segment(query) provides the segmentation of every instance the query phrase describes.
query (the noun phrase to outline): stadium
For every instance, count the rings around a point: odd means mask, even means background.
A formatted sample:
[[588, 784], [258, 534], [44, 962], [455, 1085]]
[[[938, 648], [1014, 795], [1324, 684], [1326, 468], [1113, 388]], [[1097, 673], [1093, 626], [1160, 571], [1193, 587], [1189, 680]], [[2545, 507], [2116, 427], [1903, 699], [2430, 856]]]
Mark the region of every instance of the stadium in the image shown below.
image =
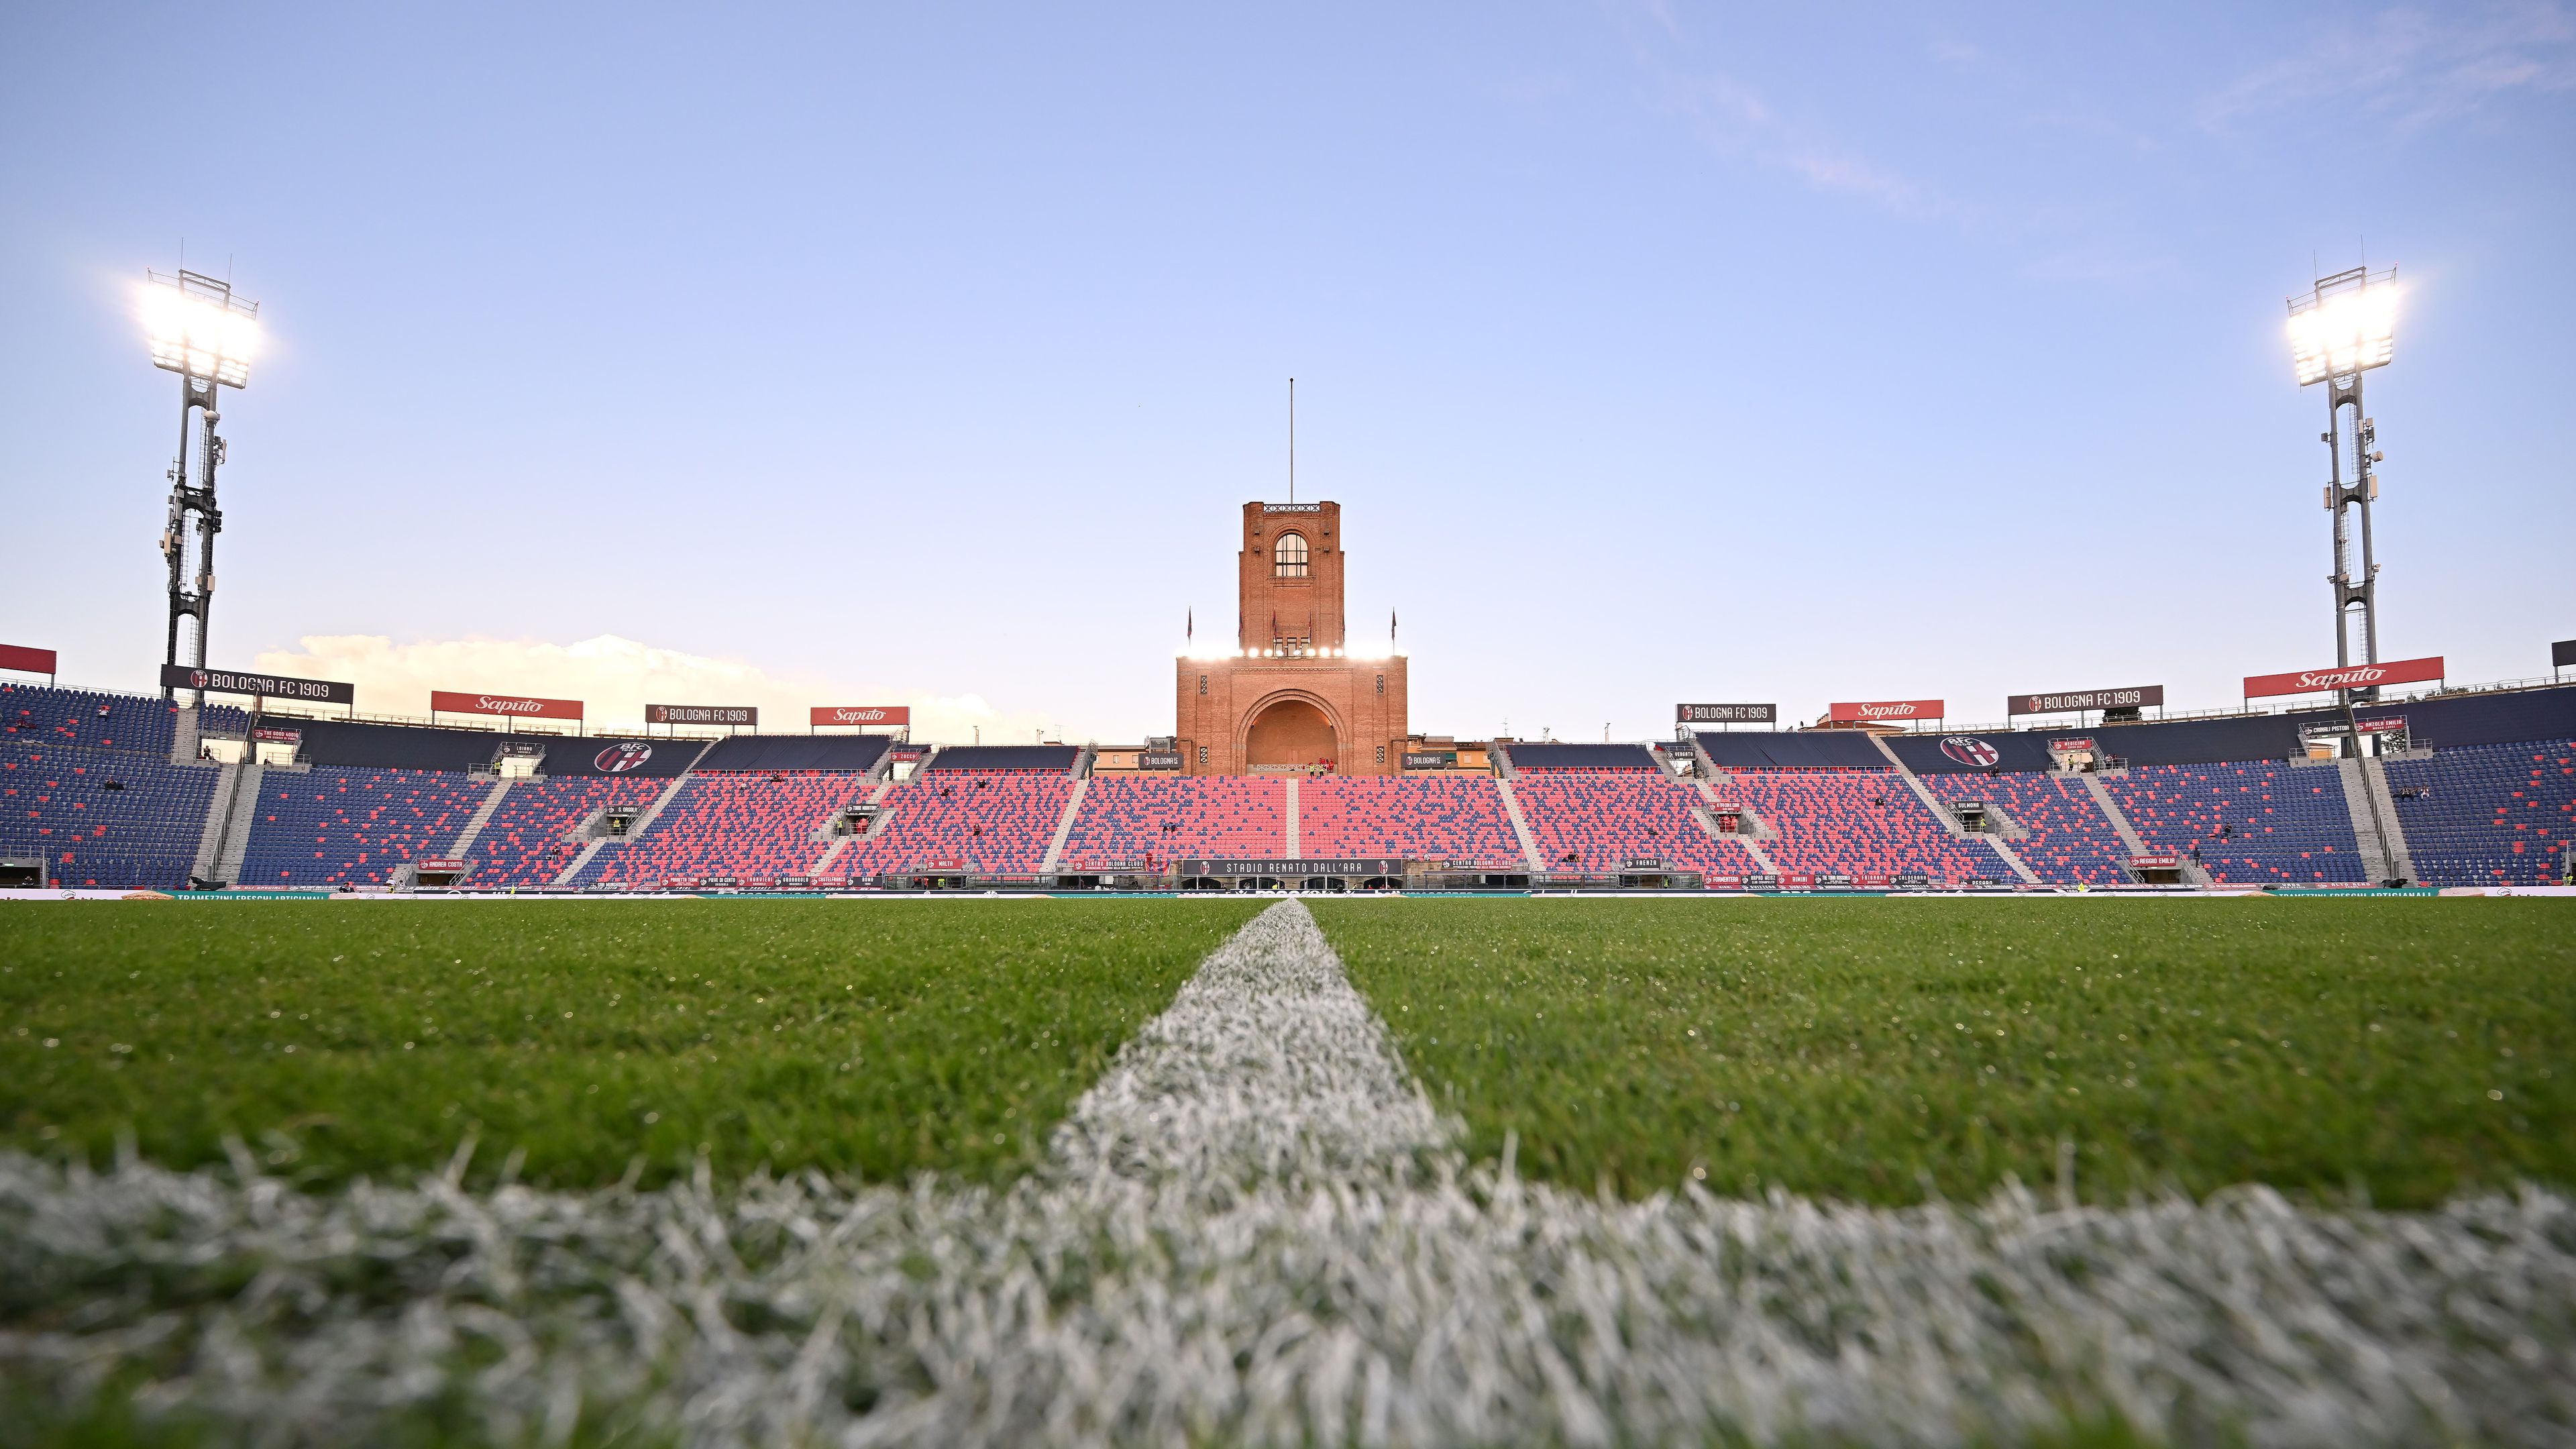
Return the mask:
[[[112, 891], [237, 887], [276, 891], [509, 893], [1278, 890], [1794, 892], [2532, 888], [2576, 883], [2576, 687], [2530, 682], [2448, 688], [2439, 657], [2247, 677], [2240, 706], [2164, 715], [2162, 685], [2031, 694], [2008, 702], [2039, 726], [1951, 728], [1941, 700], [1836, 702], [1811, 729], [1776, 730], [1777, 704], [1680, 704], [1673, 737], [1592, 745], [1410, 733], [1407, 655], [1353, 648], [1345, 624], [1340, 505], [1254, 502], [1242, 508], [1237, 644], [1177, 661], [1173, 734], [1128, 744], [998, 746], [913, 742], [904, 706], [814, 705], [803, 731], [762, 732], [756, 706], [649, 705], [661, 733], [579, 733], [585, 701], [436, 691], [428, 719], [357, 718], [353, 685], [205, 670], [203, 660], [172, 660], [166, 699], [16, 682], [0, 687], [10, 755], [0, 869], [12, 885]], [[12, 662], [51, 674], [53, 651], [12, 645]], [[2293, 707], [2254, 709], [2255, 696], [2291, 696]]]
[[[2564, 312], [2570, 26], [2551, 8], [2365, 17], [2341, 40], [2269, 16], [1813, 17], [1620, 4], [1575, 11], [945, 15], [234, 15], [143, 27], [73, 11], [2, 18], [0, 254], [22, 280], [23, 339], [0, 351], [9, 588], [0, 590], [0, 1449], [390, 1446], [1264, 1446], [2056, 1449], [2576, 1445], [2576, 713], [2545, 325]], [[140, 76], [157, 96], [219, 92], [205, 145], [119, 113]], [[2405, 290], [2379, 236], [2339, 240], [2356, 197], [2403, 229]], [[2380, 515], [2386, 437], [2426, 460]], [[1235, 399], [1289, 371], [1285, 423]]]

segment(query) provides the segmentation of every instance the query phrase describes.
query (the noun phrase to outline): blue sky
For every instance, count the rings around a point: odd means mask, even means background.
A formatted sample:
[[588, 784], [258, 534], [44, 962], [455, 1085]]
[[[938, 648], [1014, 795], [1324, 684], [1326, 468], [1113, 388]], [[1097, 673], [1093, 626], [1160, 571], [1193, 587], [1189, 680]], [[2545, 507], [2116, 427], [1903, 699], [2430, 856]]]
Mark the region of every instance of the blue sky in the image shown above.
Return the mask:
[[0, 259], [17, 290], [0, 362], [0, 515], [11, 521], [0, 640], [59, 647], [70, 681], [146, 687], [161, 648], [160, 529], [176, 384], [143, 357], [131, 295], [147, 266], [224, 270], [262, 306], [271, 349], [229, 402], [215, 661], [340, 667], [372, 710], [419, 712], [427, 684], [626, 695], [729, 687], [771, 704], [923, 700], [937, 724], [1117, 740], [1166, 731], [1183, 611], [1229, 629], [1236, 505], [1284, 493], [1284, 379], [1299, 378], [1299, 493], [1345, 504], [1355, 622], [1401, 610], [1418, 730], [1663, 734], [1676, 699], [1771, 700], [1809, 717], [1833, 699], [1947, 697], [1955, 719], [1997, 719], [2006, 692], [2164, 682], [2175, 708], [2228, 703], [2242, 674], [2330, 662], [2322, 397], [2292, 382], [2282, 304], [2321, 268], [2397, 263], [2406, 292], [2395, 364], [2369, 380], [2383, 450], [2383, 652], [2447, 655], [2459, 680], [2545, 674], [2549, 639], [2575, 636], [2576, 465], [2554, 348], [2576, 328], [2576, 14], [2540, 4], [2442, 7], [1508, 7], [248, 8], [11, 7], [0, 19]]

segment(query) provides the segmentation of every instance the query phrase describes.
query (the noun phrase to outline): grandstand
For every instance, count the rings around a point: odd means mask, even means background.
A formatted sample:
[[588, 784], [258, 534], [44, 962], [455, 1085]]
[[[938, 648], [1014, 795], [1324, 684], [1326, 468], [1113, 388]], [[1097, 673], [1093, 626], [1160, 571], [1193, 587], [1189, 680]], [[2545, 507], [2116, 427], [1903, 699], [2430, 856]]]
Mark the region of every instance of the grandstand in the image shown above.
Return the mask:
[[2129, 884], [2131, 853], [2108, 815], [2103, 812], [2080, 780], [2064, 774], [1996, 771], [1990, 774], [1932, 774], [1921, 777], [1936, 797], [1953, 807], [1973, 800], [1999, 812], [2024, 834], [2010, 846], [2042, 882], [2103, 887]]
[[2191, 858], [2218, 884], [2369, 884], [2354, 827], [2334, 769], [2288, 763], [2221, 763], [2149, 766], [2105, 782], [2118, 805], [2151, 848]]
[[[1768, 873], [2102, 888], [2129, 884], [2135, 855], [2179, 857], [2188, 879], [2226, 886], [2352, 886], [2404, 873], [2432, 885], [2532, 885], [2560, 880], [2576, 815], [2576, 687], [2462, 692], [2363, 708], [2361, 717], [2406, 727], [2388, 758], [2308, 761], [2307, 736], [2337, 717], [2319, 711], [2099, 725], [2088, 731], [2106, 768], [2091, 778], [2059, 769], [2045, 730], [1873, 736], [1857, 731], [1727, 731], [1656, 746], [1496, 742], [1491, 770], [1363, 777], [1090, 772], [1091, 752], [1065, 745], [939, 748], [902, 781], [885, 736], [739, 735], [717, 740], [533, 736], [366, 721], [295, 720], [294, 762], [253, 769], [182, 758], [200, 736], [242, 732], [239, 710], [189, 712], [134, 695], [13, 683], [0, 693], [0, 859], [41, 862], [48, 880], [69, 886], [177, 888], [216, 862], [242, 886], [352, 889], [407, 885], [419, 860], [465, 857], [467, 889], [658, 885], [673, 878], [881, 884], [922, 871], [997, 878], [1167, 871], [1174, 861], [1394, 858], [1506, 874], [1603, 877], [1646, 859], [1720, 883]], [[1991, 834], [1973, 833], [1953, 819], [1974, 802]], [[533, 776], [498, 771], [504, 745]]]
[[1371, 857], [1445, 860], [1458, 867], [1518, 872], [1527, 869], [1496, 779], [1490, 776], [1437, 775], [1422, 777], [1319, 778], [1299, 782], [1299, 856], [1312, 859]]
[[869, 837], [854, 843], [835, 866], [835, 873], [867, 877], [914, 869], [950, 869], [992, 875], [1034, 874], [1045, 861], [1055, 830], [1074, 794], [1075, 783], [1063, 768], [937, 768], [938, 762], [897, 787], [883, 803], [884, 817]]
[[2414, 867], [2425, 879], [2457, 884], [2539, 884], [2555, 881], [2576, 823], [2576, 739], [2562, 737], [2534, 742], [2467, 746], [2386, 764], [2392, 806], [2409, 844]]
[[1073, 821], [1061, 863], [1067, 870], [1098, 870], [1136, 863], [1160, 865], [1179, 859], [1203, 857], [1286, 858], [1287, 781], [1265, 777], [1099, 776], [1091, 780]]
[[261, 781], [249, 846], [239, 874], [243, 885], [332, 886], [382, 883], [418, 859], [442, 854], [482, 802], [492, 783], [455, 772], [317, 765], [306, 772], [266, 771]]

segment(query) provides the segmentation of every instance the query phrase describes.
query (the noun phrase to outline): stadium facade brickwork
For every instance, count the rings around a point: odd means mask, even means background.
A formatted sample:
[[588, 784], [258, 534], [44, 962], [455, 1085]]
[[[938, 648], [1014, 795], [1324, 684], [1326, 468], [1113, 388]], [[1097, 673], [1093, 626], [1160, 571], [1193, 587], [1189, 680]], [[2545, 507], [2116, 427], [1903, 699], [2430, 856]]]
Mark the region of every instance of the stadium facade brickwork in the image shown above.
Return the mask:
[[1176, 662], [1175, 732], [1186, 773], [1212, 775], [1321, 771], [1348, 776], [1389, 776], [1401, 773], [1408, 714], [1406, 659], [1353, 657], [1348, 647], [1344, 582], [1347, 561], [1338, 502], [1302, 504], [1245, 503], [1241, 513], [1237, 651], [1228, 657], [1182, 658]]

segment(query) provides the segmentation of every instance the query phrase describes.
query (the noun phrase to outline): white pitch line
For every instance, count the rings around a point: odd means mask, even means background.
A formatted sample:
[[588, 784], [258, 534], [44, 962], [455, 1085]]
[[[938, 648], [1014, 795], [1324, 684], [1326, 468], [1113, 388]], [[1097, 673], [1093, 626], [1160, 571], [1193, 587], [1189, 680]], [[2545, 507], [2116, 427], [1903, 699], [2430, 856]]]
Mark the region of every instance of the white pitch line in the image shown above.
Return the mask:
[[1355, 989], [1303, 903], [1290, 899], [1269, 907], [1203, 962], [1166, 1012], [1141, 1028], [1103, 1078], [1077, 1102], [1051, 1143], [1056, 1172], [1075, 1179], [1105, 1172], [1146, 1177], [1332, 1176], [1373, 1170], [1455, 1143], [1455, 1126], [1442, 1121], [1406, 1071], [1383, 1023]]
[[[463, 1191], [449, 1178], [312, 1195], [260, 1176], [246, 1153], [231, 1172], [174, 1173], [130, 1161], [98, 1176], [0, 1152], [0, 1375], [60, 1401], [131, 1374], [147, 1408], [185, 1407], [271, 1444], [363, 1442], [389, 1408], [464, 1402], [499, 1441], [629, 1426], [696, 1445], [1409, 1445], [1854, 1442], [1931, 1446], [2024, 1440], [2079, 1416], [2121, 1415], [2152, 1440], [2331, 1446], [2454, 1441], [2564, 1447], [2576, 1418], [2576, 1206], [2546, 1190], [2461, 1200], [2433, 1213], [2316, 1212], [2257, 1188], [2115, 1208], [2045, 1207], [2025, 1194], [1899, 1210], [1682, 1193], [1608, 1202], [1465, 1164], [1301, 904], [1270, 909], [1212, 956], [1059, 1128], [1047, 1166], [1010, 1188], [851, 1185], [814, 1174], [638, 1192]], [[136, 1284], [201, 1285], [162, 1302]]]

